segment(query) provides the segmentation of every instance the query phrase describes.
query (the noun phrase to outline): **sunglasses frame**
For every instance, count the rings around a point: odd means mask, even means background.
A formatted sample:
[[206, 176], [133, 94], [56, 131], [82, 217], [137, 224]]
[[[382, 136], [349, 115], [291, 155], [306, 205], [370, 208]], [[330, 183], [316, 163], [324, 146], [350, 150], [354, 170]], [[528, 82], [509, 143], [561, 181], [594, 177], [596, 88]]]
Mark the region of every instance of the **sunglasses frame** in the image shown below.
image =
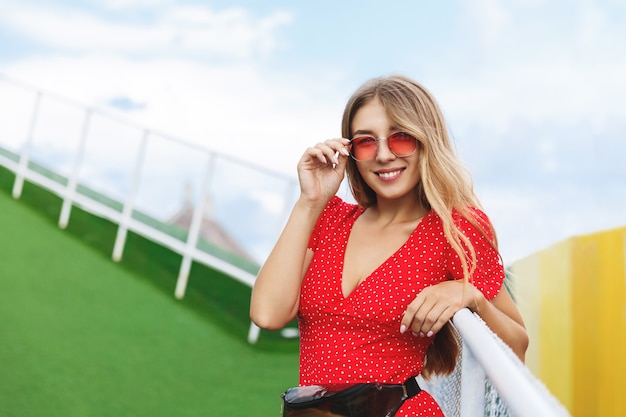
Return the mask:
[[[417, 151], [418, 147], [418, 142], [417, 138], [410, 134], [406, 132], [400, 131], [392, 134], [386, 138], [376, 138], [372, 136], [361, 136], [354, 138], [350, 139], [350, 156], [356, 161], [360, 162], [369, 161], [375, 158], [378, 152], [379, 148], [379, 142], [383, 140], [387, 140], [389, 145], [389, 140], [395, 136], [400, 136], [404, 135], [409, 137], [413, 139], [415, 143], [415, 149], [409, 153], [405, 154], [399, 154], [395, 153], [390, 145], [389, 150], [397, 157], [407, 157], [413, 154]], [[370, 158], [366, 159], [357, 159], [353, 152], [353, 142], [361, 139], [373, 139], [376, 143], [376, 150], [374, 154]]]

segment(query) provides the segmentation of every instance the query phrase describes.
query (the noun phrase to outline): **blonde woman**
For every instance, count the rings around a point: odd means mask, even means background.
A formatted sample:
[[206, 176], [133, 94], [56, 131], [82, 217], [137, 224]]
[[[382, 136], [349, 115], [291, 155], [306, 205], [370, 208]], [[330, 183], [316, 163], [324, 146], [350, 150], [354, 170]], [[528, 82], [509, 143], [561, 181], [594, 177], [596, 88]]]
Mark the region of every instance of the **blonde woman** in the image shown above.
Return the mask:
[[[504, 269], [497, 248], [495, 233], [473, 190], [470, 178], [455, 154], [441, 111], [431, 94], [420, 84], [404, 76], [371, 79], [355, 92], [346, 105], [342, 121], [342, 138], [328, 140], [306, 150], [297, 165], [301, 194], [281, 235], [258, 275], [251, 298], [251, 319], [263, 329], [279, 329], [297, 316], [300, 329], [300, 386], [368, 383], [401, 384], [420, 373], [425, 377], [452, 372], [460, 349], [447, 323], [458, 310], [466, 307], [478, 314], [495, 333], [523, 360], [529, 340], [521, 316], [507, 291], [503, 289]], [[423, 391], [405, 402], [397, 412], [397, 416], [443, 416], [441, 410], [429, 394]], [[345, 174], [357, 204], [344, 203], [336, 194]]]

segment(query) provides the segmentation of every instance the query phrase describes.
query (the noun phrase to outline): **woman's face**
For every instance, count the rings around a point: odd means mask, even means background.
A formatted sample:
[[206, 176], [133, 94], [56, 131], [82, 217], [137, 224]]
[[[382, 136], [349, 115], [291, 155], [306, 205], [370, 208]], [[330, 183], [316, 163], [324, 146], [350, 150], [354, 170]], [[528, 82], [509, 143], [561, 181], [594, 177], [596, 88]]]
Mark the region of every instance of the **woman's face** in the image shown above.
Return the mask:
[[[405, 197], [413, 193], [420, 180], [419, 163], [419, 148], [409, 156], [398, 157], [391, 151], [387, 140], [378, 140], [376, 153], [373, 159], [365, 161], [357, 161], [356, 166], [363, 179], [377, 195], [378, 200], [385, 199], [393, 200]], [[391, 135], [400, 131], [397, 127], [391, 124], [384, 107], [379, 100], [375, 98], [362, 106], [355, 114], [351, 126], [354, 139], [363, 136], [371, 136], [375, 138], [387, 138]]]

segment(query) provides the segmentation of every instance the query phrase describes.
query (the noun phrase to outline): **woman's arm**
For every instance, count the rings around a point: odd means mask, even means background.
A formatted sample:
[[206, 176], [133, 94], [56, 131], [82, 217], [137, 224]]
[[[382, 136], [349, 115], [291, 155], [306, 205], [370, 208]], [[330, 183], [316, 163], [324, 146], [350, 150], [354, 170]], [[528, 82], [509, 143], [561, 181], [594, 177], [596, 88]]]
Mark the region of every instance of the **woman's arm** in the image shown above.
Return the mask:
[[500, 337], [513, 351], [523, 362], [529, 342], [529, 338], [521, 315], [518, 309], [504, 285], [498, 294], [491, 300], [487, 300], [480, 290], [475, 289], [475, 296], [474, 305], [469, 308], [479, 315], [492, 331]]
[[410, 329], [419, 337], [432, 337], [448, 322], [458, 310], [466, 307], [475, 312], [482, 318], [490, 329], [507, 344], [523, 362], [529, 339], [521, 315], [505, 287], [503, 286], [498, 294], [489, 301], [480, 290], [470, 283], [460, 279], [452, 281], [447, 281], [425, 288], [408, 307], [402, 319], [400, 333]]
[[337, 192], [344, 176], [346, 161], [349, 153], [346, 147], [350, 141], [346, 139], [331, 139], [307, 149], [298, 164], [298, 174], [301, 192], [300, 197], [294, 206], [287, 223], [276, 244], [257, 276], [252, 293], [250, 312], [251, 320], [261, 328], [272, 329], [279, 329], [295, 317], [299, 306], [299, 295], [303, 278], [313, 256], [313, 252], [307, 249], [312, 232], [319, 216], [328, 202]]
[[311, 209], [301, 202], [297, 202], [283, 231], [275, 246], [258, 274], [253, 288], [250, 309], [250, 315], [253, 322], [261, 328], [273, 330], [281, 328], [294, 318], [298, 310], [300, 289], [303, 277], [311, 260], [313, 252], [307, 249], [309, 238], [321, 210]]

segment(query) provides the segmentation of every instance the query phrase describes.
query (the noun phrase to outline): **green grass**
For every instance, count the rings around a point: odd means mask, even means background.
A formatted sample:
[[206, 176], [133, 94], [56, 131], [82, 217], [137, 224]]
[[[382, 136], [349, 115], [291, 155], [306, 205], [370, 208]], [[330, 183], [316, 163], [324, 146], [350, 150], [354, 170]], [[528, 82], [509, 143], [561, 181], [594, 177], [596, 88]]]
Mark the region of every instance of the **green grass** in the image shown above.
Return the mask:
[[252, 346], [247, 344], [249, 288], [202, 265], [193, 265], [186, 298], [177, 301], [172, 294], [181, 257], [135, 234], [130, 234], [122, 263], [117, 264], [109, 260], [116, 229], [114, 224], [74, 208], [68, 229], [62, 232], [56, 225], [61, 204], [57, 197], [27, 182], [20, 201], [9, 196], [14, 175], [0, 167], [0, 416], [50, 416], [279, 416], [280, 392], [298, 382], [297, 342], [284, 340], [272, 332], [263, 332], [259, 344]]

